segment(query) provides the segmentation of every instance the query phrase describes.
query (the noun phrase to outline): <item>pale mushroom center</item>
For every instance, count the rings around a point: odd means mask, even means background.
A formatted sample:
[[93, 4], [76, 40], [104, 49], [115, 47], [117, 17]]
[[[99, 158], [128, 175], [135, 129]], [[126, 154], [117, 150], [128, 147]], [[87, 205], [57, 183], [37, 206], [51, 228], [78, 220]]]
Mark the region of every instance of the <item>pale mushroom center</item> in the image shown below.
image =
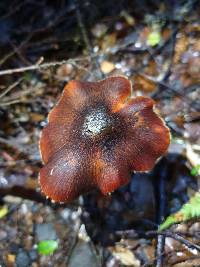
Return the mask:
[[108, 128], [111, 124], [111, 120], [106, 111], [100, 109], [98, 110], [93, 110], [87, 115], [86, 116], [84, 121], [82, 130], [82, 134], [85, 135], [92, 137], [98, 135]]

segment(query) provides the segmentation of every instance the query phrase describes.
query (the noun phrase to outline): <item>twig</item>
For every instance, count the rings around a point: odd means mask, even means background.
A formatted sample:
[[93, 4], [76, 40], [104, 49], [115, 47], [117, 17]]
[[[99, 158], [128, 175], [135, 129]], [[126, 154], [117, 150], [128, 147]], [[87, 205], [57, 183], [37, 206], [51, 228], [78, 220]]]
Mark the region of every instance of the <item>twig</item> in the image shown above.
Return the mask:
[[19, 79], [8, 87], [4, 92], [0, 94], [0, 98], [4, 97], [4, 96], [19, 84], [23, 79], [24, 78], [21, 78]]
[[21, 103], [19, 102], [23, 103], [27, 103], [29, 102], [28, 99], [24, 98], [24, 96], [26, 96], [30, 94], [31, 96], [31, 93], [36, 91], [39, 88], [35, 87], [31, 87], [26, 90], [21, 90], [18, 95], [17, 97], [16, 95], [12, 97], [12, 95], [8, 97], [6, 97], [5, 96], [4, 101], [0, 102], [0, 106], [2, 107], [4, 106], [8, 106], [12, 104]]
[[13, 5], [10, 6], [9, 4], [9, 8], [8, 13], [7, 13], [4, 15], [0, 17], [1, 20], [3, 20], [9, 17], [17, 12], [21, 9], [23, 5], [25, 5], [27, 1], [26, 0], [24, 1], [20, 1], [16, 3], [14, 0], [13, 3], [14, 1]]
[[98, 70], [98, 75], [100, 79], [104, 78], [104, 75], [102, 71], [101, 70], [100, 65], [98, 59], [98, 57], [96, 57], [93, 51], [91, 43], [88, 37], [88, 34], [84, 24], [82, 16], [80, 11], [80, 7], [79, 0], [77, 0], [75, 1], [76, 5], [76, 14], [79, 27], [82, 34], [85, 45], [88, 52], [91, 58], [93, 64], [96, 70]]
[[3, 57], [0, 61], [0, 66], [4, 64], [8, 59], [14, 55], [14, 54], [19, 53], [19, 52], [28, 42], [32, 37], [32, 33], [30, 33], [27, 38], [23, 41], [22, 42], [19, 46], [14, 48], [15, 49]]
[[0, 143], [4, 144], [11, 147], [11, 148], [16, 150], [21, 153], [22, 153], [28, 157], [28, 159], [32, 160], [35, 159], [35, 156], [39, 157], [39, 153], [38, 151], [35, 143], [31, 144], [32, 145], [24, 144], [20, 143], [18, 140], [13, 138], [7, 139], [0, 137]]
[[22, 49], [18, 49], [18, 48], [14, 43], [10, 42], [10, 44], [13, 50], [15, 51], [16, 55], [17, 56], [18, 56], [21, 61], [22, 62], [24, 63], [22, 64], [29, 65], [33, 63], [31, 61], [26, 59], [21, 50]]
[[[167, 174], [166, 167], [167, 169], [166, 165], [160, 172], [160, 176], [159, 176], [157, 192], [158, 192], [157, 199], [158, 206], [157, 219], [158, 224], [161, 224], [163, 221], [165, 217], [166, 209], [166, 172]], [[162, 267], [163, 265], [163, 260], [165, 241], [165, 236], [163, 235], [159, 235], [157, 236], [156, 255], [156, 267]]]
[[0, 106], [3, 107], [9, 106], [15, 104], [24, 102], [26, 102], [19, 99], [15, 99], [17, 100], [13, 100], [5, 102], [0, 103]]
[[154, 237], [158, 235], [162, 235], [166, 237], [169, 237], [183, 244], [188, 248], [191, 249], [196, 249], [199, 253], [200, 251], [200, 246], [196, 244], [195, 244], [188, 240], [184, 238], [181, 234], [172, 232], [173, 231], [166, 230], [162, 232], [154, 231], [142, 231], [130, 230], [127, 230], [123, 231], [118, 231], [115, 233], [121, 236], [127, 236], [130, 238], [138, 238], [142, 236], [144, 238], [150, 238]]
[[27, 152], [27, 149], [22, 146], [18, 143], [13, 138], [11, 139], [7, 139], [0, 137], [0, 143], [2, 143], [12, 147], [16, 149], [20, 152], [25, 153]]
[[[191, 104], [191, 101], [187, 100], [189, 99], [185, 97], [185, 95], [175, 89], [167, 83], [162, 81], [160, 81], [157, 79], [153, 77], [140, 72], [138, 72], [139, 74], [140, 75], [145, 78], [149, 80], [150, 81], [154, 82], [160, 86], [162, 86], [173, 92], [177, 95], [181, 97], [183, 101], [189, 104], [190, 106]], [[199, 109], [194, 108], [191, 106], [191, 110], [196, 111]], [[155, 95], [151, 95], [152, 99], [154, 96]], [[184, 87], [183, 89], [180, 91], [184, 91]]]
[[80, 9], [79, 1], [77, 0], [75, 1], [76, 5], [76, 14], [78, 23], [83, 37], [84, 42], [89, 53], [92, 53], [92, 46], [89, 40], [87, 32], [83, 22], [83, 19], [81, 14]]
[[161, 235], [158, 235], [157, 238], [156, 253], [155, 259], [156, 263], [156, 265], [154, 266], [158, 267], [162, 267], [163, 265], [164, 248], [165, 244], [165, 236]]
[[84, 58], [71, 59], [59, 61], [51, 62], [50, 63], [36, 64], [25, 67], [17, 68], [13, 69], [9, 69], [0, 71], [0, 76], [7, 75], [12, 75], [14, 73], [20, 73], [32, 70], [35, 70], [46, 69], [50, 67], [60, 66], [61, 65], [66, 64], [68, 63], [73, 65], [74, 63], [77, 64], [76, 62], [83, 61], [89, 58], [87, 57], [82, 57]]
[[196, 249], [198, 253], [199, 251], [200, 253], [200, 246], [196, 244], [195, 244], [190, 241], [186, 239], [182, 236], [179, 234], [172, 232], [168, 231], [163, 231], [165, 232], [161, 233], [162, 236], [162, 234], [166, 236], [166, 237], [170, 237], [178, 241], [183, 244], [188, 248], [193, 250]]

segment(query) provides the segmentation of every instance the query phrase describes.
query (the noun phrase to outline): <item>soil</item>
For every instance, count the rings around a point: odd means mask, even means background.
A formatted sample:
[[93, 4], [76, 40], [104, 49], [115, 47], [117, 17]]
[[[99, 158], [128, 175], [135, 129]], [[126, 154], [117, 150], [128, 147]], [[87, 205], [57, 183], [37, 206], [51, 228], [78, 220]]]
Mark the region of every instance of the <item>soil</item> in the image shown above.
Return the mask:
[[[103, 1], [48, 1], [9, 0], [0, 2], [0, 253], [0, 266], [16, 267], [97, 266], [113, 267], [130, 266], [172, 266], [176, 267], [200, 266], [200, 252], [195, 245], [200, 246], [200, 221], [197, 219], [172, 226], [169, 235], [163, 237], [160, 243], [157, 231], [158, 226], [164, 218], [180, 209], [199, 189], [199, 173], [194, 174], [190, 171], [200, 164], [200, 82], [199, 78], [200, 68], [200, 47], [199, 43], [200, 29], [199, 18], [200, 6], [198, 1], [120, 1], [116, 4], [115, 0]], [[41, 130], [47, 123], [47, 115], [59, 98], [66, 83], [72, 79], [92, 81], [117, 74], [126, 76], [133, 82], [133, 96], [143, 95], [152, 97], [155, 101], [158, 112], [163, 117], [171, 132], [171, 143], [168, 153], [158, 161], [154, 169], [148, 173], [133, 173], [129, 184], [104, 197], [98, 192], [92, 192], [69, 204], [54, 204], [43, 196], [38, 185], [38, 173], [42, 165], [38, 145]], [[44, 240], [56, 240], [59, 248], [51, 255], [41, 255], [38, 251], [38, 244]], [[184, 240], [177, 239], [176, 234], [181, 236]], [[185, 240], [194, 245], [186, 245]]]

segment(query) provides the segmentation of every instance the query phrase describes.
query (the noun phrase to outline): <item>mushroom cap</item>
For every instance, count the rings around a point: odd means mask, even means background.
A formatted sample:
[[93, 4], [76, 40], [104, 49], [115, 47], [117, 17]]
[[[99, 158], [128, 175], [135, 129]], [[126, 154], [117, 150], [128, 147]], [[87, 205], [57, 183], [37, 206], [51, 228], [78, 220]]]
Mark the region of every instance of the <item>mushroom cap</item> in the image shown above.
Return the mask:
[[170, 143], [170, 133], [164, 122], [154, 111], [154, 102], [151, 98], [145, 97], [131, 98], [131, 84], [127, 78], [120, 76], [115, 77], [110, 77], [100, 81], [94, 82], [90, 82], [70, 81], [65, 87], [62, 95], [59, 101], [49, 114], [48, 119], [48, 125], [43, 129], [40, 140], [40, 149], [42, 158], [44, 165], [40, 171], [39, 178], [42, 192], [48, 197], [55, 201], [62, 202], [70, 202], [82, 194], [88, 192], [97, 187], [104, 195], [111, 192], [130, 181], [131, 172], [136, 171], [148, 171], [152, 169], [157, 159], [165, 153]]

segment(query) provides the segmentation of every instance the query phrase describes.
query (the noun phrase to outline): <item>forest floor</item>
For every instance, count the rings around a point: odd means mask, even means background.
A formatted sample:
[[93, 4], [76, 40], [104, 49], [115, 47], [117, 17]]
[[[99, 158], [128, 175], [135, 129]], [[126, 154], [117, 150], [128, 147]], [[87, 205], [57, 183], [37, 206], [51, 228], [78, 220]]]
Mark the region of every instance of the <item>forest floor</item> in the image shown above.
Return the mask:
[[[200, 220], [197, 219], [172, 226], [166, 234], [161, 237], [156, 231], [163, 218], [177, 211], [199, 190], [200, 174], [200, 47], [200, 4], [195, 1], [134, 1], [134, 5], [128, 1], [122, 1], [118, 4], [112, 0], [104, 2], [100, 1], [31, 1], [10, 0], [0, 2], [0, 202], [0, 266], [35, 267], [46, 267], [67, 266], [71, 267], [100, 266], [110, 267], [133, 266], [171, 266], [175, 267], [200, 266], [200, 251], [196, 245], [200, 245]], [[66, 83], [72, 79], [93, 81], [114, 75], [125, 75], [133, 82], [133, 96], [143, 95], [150, 96], [155, 100], [157, 109], [166, 122], [171, 131], [171, 144], [167, 155], [161, 159], [150, 173], [134, 174], [131, 182], [108, 197], [103, 197], [97, 192], [93, 192], [68, 205], [60, 205], [52, 203], [41, 194], [38, 184], [38, 173], [42, 165], [38, 145], [41, 130], [47, 123], [47, 115], [59, 98]], [[42, 255], [38, 250], [38, 244], [45, 240], [55, 240], [59, 246], [52, 255]], [[160, 189], [162, 180], [165, 184], [165, 190]]]

